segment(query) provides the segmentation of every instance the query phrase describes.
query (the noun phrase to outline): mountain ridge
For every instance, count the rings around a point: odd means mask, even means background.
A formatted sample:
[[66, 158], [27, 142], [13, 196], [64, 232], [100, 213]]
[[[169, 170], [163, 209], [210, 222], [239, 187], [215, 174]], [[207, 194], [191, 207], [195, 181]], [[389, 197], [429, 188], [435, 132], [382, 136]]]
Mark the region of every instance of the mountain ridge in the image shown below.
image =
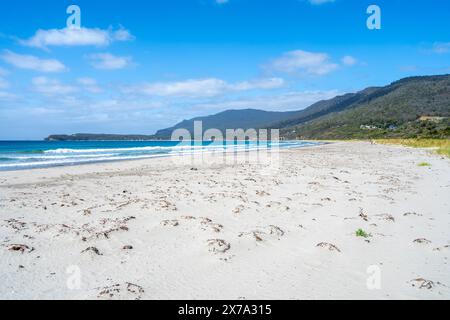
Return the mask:
[[250, 109], [227, 110], [211, 115], [184, 120], [171, 127], [159, 130], [153, 135], [91, 135], [87, 134], [67, 135], [50, 135], [47, 140], [72, 139], [102, 139], [126, 140], [131, 137], [141, 140], [170, 139], [173, 130], [181, 128], [186, 129], [193, 134], [194, 121], [202, 121], [203, 131], [213, 128], [218, 129], [224, 132], [226, 128], [246, 130], [250, 128], [259, 129], [263, 128], [272, 129], [276, 128], [281, 130], [281, 137], [288, 139], [313, 139], [394, 138], [419, 138], [423, 137], [442, 138], [450, 138], [450, 74], [440, 75], [407, 77], [393, 82], [385, 86], [369, 87], [354, 93], [348, 93], [326, 100], [321, 100], [302, 110], [281, 112]]

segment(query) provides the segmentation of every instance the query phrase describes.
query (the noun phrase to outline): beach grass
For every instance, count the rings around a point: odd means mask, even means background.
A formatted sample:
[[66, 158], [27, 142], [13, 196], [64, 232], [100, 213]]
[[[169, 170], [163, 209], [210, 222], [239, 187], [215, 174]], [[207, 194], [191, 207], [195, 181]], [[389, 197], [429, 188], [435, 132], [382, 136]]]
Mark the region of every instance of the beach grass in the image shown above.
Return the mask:
[[421, 148], [431, 148], [435, 149], [438, 154], [450, 157], [450, 139], [379, 139], [375, 141], [382, 144], [393, 144], [402, 145], [410, 147]]
[[432, 165], [426, 162], [422, 162], [417, 165], [420, 167], [428, 167]]
[[367, 233], [367, 232], [362, 229], [358, 229], [355, 233], [357, 237], [361, 237], [366, 238], [370, 237], [371, 235]]

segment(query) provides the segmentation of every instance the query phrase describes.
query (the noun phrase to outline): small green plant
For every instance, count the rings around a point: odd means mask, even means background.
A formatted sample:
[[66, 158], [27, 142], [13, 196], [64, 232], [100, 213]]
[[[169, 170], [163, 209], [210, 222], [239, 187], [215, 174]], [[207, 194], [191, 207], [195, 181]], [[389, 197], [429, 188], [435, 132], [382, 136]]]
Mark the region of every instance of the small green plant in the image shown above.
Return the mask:
[[371, 234], [369, 234], [362, 229], [361, 228], [356, 231], [356, 236], [359, 237], [367, 238], [371, 236]]
[[422, 162], [417, 165], [420, 167], [428, 167], [432, 165], [426, 162]]

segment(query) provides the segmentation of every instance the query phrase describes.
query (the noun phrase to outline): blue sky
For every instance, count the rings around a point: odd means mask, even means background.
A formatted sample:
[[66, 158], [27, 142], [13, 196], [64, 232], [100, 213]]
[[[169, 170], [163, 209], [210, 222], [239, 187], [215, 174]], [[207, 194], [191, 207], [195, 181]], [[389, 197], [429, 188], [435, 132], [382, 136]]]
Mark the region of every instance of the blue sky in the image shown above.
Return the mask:
[[[187, 118], [215, 113], [228, 109], [251, 108], [280, 111], [302, 109], [319, 100], [376, 85], [384, 85], [406, 76], [450, 73], [450, 2], [442, 0], [333, 0], [153, 0], [149, 1], [135, 0], [120, 1], [86, 0], [59, 1], [49, 0], [34, 1], [16, 0], [2, 3], [0, 13], [0, 139], [40, 139], [52, 133], [136, 133], [149, 134]], [[368, 30], [366, 7], [376, 3], [381, 9], [381, 30]], [[66, 8], [73, 3], [81, 8], [81, 29], [68, 29]]]

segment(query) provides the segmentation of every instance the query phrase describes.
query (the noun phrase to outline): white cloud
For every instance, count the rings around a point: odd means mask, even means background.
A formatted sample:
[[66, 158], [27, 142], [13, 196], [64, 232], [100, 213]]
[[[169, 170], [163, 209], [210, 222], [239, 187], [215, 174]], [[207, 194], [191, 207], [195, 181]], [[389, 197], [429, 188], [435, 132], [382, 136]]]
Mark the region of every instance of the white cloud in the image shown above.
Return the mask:
[[85, 77], [83, 78], [78, 78], [77, 81], [79, 83], [82, 85], [87, 86], [97, 85], [97, 81], [96, 80], [92, 78]]
[[352, 66], [358, 63], [357, 59], [351, 56], [347, 56], [349, 55], [345, 56], [344, 56], [341, 61], [342, 63], [343, 64], [347, 66]]
[[271, 96], [261, 96], [252, 98], [248, 98], [209, 103], [199, 104], [192, 107], [194, 109], [222, 110], [233, 109], [242, 109], [251, 108], [276, 111], [300, 110], [309, 106], [321, 100], [331, 99], [340, 94], [339, 90], [330, 90], [328, 91], [301, 91], [291, 92], [279, 95]]
[[313, 5], [320, 5], [322, 4], [334, 2], [336, 0], [307, 0]]
[[115, 56], [109, 53], [100, 53], [98, 54], [94, 54], [87, 56], [91, 61], [92, 66], [97, 69], [109, 70], [113, 70], [122, 69], [128, 66], [132, 61], [132, 57], [127, 57]]
[[0, 76], [5, 76], [9, 74], [9, 72], [1, 67], [0, 68]]
[[5, 89], [9, 88], [9, 82], [4, 79], [0, 77], [0, 89]]
[[94, 28], [65, 28], [63, 29], [38, 30], [33, 37], [27, 40], [21, 40], [20, 43], [27, 46], [42, 48], [46, 48], [50, 46], [106, 46], [115, 41], [125, 41], [132, 40], [133, 37], [128, 30], [121, 28], [115, 31], [111, 29], [105, 30]]
[[198, 80], [192, 79], [180, 82], [169, 82], [149, 83], [140, 85], [131, 89], [131, 92], [157, 96], [170, 96], [193, 97], [206, 97], [219, 95], [225, 90], [227, 85], [225, 81], [219, 79], [211, 78], [209, 79], [202, 79]]
[[194, 98], [205, 97], [211, 97], [220, 95], [228, 92], [245, 91], [259, 89], [273, 89], [282, 87], [285, 83], [283, 79], [279, 78], [275, 78], [263, 79], [233, 83], [230, 84], [223, 80], [214, 78], [210, 78], [206, 79], [192, 79], [176, 82], [170, 82], [148, 83], [132, 87], [124, 88], [125, 93], [136, 93], [154, 96], [163, 96], [186, 97]]
[[112, 39], [115, 41], [130, 41], [135, 39], [135, 38], [130, 32], [130, 31], [122, 27], [118, 30], [114, 31], [112, 31]]
[[95, 79], [86, 77], [82, 77], [84, 78], [78, 78], [77, 81], [83, 88], [89, 92], [94, 93], [99, 93], [103, 91], [100, 87]]
[[41, 59], [37, 57], [30, 55], [25, 55], [17, 54], [6, 49], [1, 57], [4, 61], [18, 68], [50, 73], [55, 72], [61, 72], [67, 69], [64, 64], [57, 60], [53, 59]]
[[77, 91], [77, 88], [73, 86], [63, 84], [59, 81], [54, 79], [50, 79], [46, 77], [37, 77], [32, 79], [32, 83], [34, 87], [34, 90], [42, 94], [49, 95], [64, 95], [72, 93]]
[[442, 54], [450, 52], [450, 42], [446, 43], [434, 43], [432, 51], [435, 53]]
[[3, 101], [9, 101], [16, 100], [17, 98], [17, 96], [11, 93], [3, 91], [0, 91], [0, 100]]
[[419, 68], [415, 65], [404, 65], [406, 66], [402, 66], [398, 69], [402, 72], [416, 72]]
[[[101, 100], [93, 103], [89, 106], [93, 110], [102, 111], [127, 112], [139, 110], [147, 110], [160, 108], [168, 106], [162, 102], [158, 101], [152, 101], [149, 99], [144, 100], [134, 99], [112, 98], [113, 99]], [[154, 116], [158, 116], [155, 113]]]
[[248, 81], [239, 82], [235, 84], [232, 84], [228, 85], [229, 89], [233, 91], [243, 91], [257, 89], [262, 89], [266, 90], [270, 89], [274, 89], [282, 87], [286, 84], [285, 83], [284, 79], [280, 78], [269, 78], [265, 79], [259, 79]]
[[293, 51], [287, 52], [280, 57], [272, 61], [267, 68], [273, 71], [288, 73], [296, 73], [308, 75], [324, 75], [330, 73], [338, 68], [338, 64], [331, 62], [330, 57], [325, 53], [317, 53], [300, 50]]

